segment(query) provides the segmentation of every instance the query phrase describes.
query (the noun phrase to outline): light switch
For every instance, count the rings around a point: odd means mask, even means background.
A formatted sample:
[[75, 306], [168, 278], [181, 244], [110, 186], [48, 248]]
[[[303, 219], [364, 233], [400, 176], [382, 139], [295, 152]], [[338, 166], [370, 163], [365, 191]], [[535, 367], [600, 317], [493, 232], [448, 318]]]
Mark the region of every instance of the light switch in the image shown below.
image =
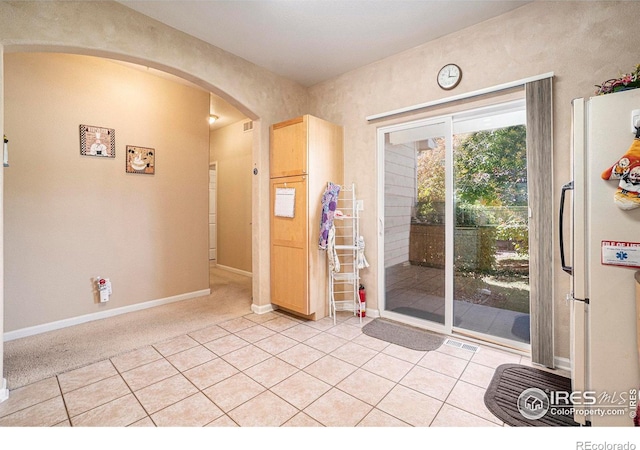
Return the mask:
[[356, 209], [359, 211], [363, 211], [364, 209], [364, 207], [363, 200], [357, 200], [356, 203]]

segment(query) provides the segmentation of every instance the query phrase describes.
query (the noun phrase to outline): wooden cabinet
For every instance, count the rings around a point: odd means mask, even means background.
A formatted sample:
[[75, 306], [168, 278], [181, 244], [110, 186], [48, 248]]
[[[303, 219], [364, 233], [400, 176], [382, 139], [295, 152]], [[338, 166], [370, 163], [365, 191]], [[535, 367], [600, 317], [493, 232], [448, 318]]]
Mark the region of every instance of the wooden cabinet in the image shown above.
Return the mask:
[[320, 319], [328, 314], [327, 251], [319, 249], [319, 235], [322, 213], [322, 197], [329, 182], [343, 184], [343, 130], [340, 126], [309, 115], [305, 115], [294, 119], [272, 125], [270, 131], [270, 208], [271, 304], [314, 320]]

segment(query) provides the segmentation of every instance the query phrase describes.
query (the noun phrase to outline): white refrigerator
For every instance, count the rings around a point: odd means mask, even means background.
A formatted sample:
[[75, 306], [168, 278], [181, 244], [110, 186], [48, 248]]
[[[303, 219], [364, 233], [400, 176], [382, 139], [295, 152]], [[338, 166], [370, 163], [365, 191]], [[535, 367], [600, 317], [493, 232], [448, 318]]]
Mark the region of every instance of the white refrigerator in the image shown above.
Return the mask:
[[636, 310], [636, 273], [640, 268], [640, 208], [624, 209], [613, 200], [620, 183], [618, 179], [603, 180], [604, 172], [615, 165], [627, 154], [636, 136], [634, 125], [640, 124], [640, 88], [584, 99], [574, 99], [572, 106], [572, 180], [563, 187], [560, 202], [560, 240], [561, 262], [564, 271], [570, 274], [572, 290], [567, 297], [571, 308], [571, 357], [572, 399], [577, 410], [573, 419], [582, 424], [596, 426], [632, 426], [640, 380], [637, 327], [639, 316]]

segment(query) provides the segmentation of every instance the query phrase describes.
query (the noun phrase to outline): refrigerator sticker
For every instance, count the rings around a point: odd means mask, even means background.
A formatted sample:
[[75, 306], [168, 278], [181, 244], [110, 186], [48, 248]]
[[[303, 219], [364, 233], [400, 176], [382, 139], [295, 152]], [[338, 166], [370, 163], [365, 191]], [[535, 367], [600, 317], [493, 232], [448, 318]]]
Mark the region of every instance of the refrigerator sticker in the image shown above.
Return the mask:
[[603, 265], [611, 265], [635, 268], [640, 268], [640, 243], [636, 242], [604, 241], [602, 241], [601, 254], [601, 261]]

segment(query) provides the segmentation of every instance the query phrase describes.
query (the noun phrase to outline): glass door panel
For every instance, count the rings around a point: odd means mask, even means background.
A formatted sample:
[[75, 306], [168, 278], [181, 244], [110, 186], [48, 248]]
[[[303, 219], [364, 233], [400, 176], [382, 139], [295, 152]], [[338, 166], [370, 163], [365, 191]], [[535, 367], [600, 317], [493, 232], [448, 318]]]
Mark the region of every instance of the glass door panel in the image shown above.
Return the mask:
[[505, 340], [529, 344], [529, 283], [526, 125], [515, 125], [500, 128], [468, 130], [454, 135], [454, 166], [455, 206], [453, 309], [453, 324], [458, 330]]
[[385, 311], [442, 325], [446, 322], [446, 184], [446, 173], [447, 145], [450, 140], [450, 125], [441, 121], [428, 123], [389, 132], [384, 135], [384, 149], [385, 185], [384, 192], [385, 218], [384, 225]]

